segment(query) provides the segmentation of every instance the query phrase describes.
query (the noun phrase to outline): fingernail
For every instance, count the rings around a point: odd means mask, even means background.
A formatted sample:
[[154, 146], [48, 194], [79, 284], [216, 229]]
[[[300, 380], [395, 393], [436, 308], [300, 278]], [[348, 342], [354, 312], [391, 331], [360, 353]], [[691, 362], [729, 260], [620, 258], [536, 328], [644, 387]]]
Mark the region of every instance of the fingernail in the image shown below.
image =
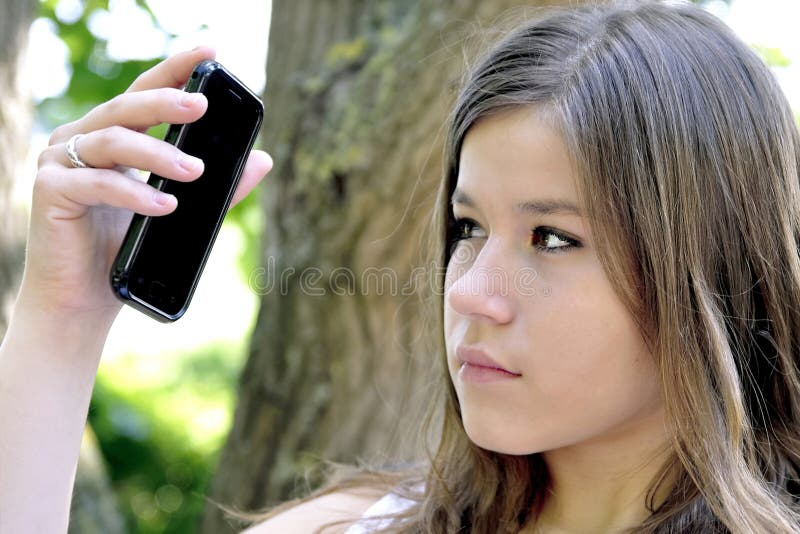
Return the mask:
[[203, 161], [198, 158], [184, 154], [178, 155], [177, 161], [180, 167], [187, 171], [193, 172], [203, 167]]
[[157, 190], [154, 194], [154, 200], [156, 204], [163, 206], [169, 204], [175, 198], [174, 195], [168, 194]]
[[181, 95], [180, 102], [181, 105], [187, 107], [192, 107], [197, 104], [201, 103], [204, 98], [201, 94], [197, 93], [185, 93]]

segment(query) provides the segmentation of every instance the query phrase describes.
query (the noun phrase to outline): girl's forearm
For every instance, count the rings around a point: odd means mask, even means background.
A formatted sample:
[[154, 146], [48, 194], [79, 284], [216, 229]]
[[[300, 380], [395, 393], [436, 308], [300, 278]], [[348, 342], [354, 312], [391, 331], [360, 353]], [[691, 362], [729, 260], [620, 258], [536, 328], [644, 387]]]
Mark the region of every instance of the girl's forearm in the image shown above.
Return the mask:
[[0, 349], [0, 532], [67, 532], [69, 509], [80, 445], [96, 373], [107, 334], [116, 313], [85, 315], [57, 313], [19, 301]]

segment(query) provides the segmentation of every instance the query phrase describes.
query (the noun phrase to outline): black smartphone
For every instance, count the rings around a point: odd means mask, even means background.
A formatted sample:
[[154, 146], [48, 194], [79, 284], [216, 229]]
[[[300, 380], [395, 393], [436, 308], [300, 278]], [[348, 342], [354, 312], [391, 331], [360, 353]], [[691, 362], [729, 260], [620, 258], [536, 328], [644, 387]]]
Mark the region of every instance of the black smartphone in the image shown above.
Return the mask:
[[111, 270], [111, 285], [115, 294], [125, 303], [162, 322], [171, 322], [180, 318], [187, 309], [228, 208], [263, 119], [263, 105], [258, 97], [219, 63], [208, 60], [197, 64], [187, 83], [185, 91], [203, 93], [208, 99], [208, 108], [204, 115], [194, 123], [170, 126], [165, 139], [188, 154], [202, 159], [205, 165], [203, 175], [191, 182], [178, 182], [151, 173], [147, 183], [176, 197], [179, 203], [172, 213], [156, 218], [135, 213]]

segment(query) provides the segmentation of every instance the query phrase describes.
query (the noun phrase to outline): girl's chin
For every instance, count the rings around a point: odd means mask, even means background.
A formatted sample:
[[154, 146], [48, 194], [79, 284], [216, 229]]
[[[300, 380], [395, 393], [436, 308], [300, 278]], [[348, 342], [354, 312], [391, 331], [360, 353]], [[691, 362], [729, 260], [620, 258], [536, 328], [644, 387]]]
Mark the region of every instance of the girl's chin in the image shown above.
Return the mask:
[[465, 432], [472, 443], [478, 447], [485, 450], [496, 453], [514, 456], [523, 456], [542, 452], [546, 449], [537, 446], [537, 444], [528, 442], [522, 443], [512, 438], [512, 432], [502, 429], [473, 428], [469, 426], [465, 426]]

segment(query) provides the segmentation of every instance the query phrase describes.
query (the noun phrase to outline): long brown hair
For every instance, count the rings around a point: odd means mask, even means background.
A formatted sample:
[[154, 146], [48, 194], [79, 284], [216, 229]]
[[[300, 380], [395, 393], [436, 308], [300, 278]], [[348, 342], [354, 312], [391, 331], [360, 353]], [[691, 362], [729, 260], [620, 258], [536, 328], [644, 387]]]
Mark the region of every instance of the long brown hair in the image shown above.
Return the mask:
[[[560, 10], [524, 24], [492, 48], [468, 73], [451, 116], [446, 151], [446, 166], [435, 219], [441, 233], [437, 249], [440, 262], [448, 263], [451, 223], [450, 200], [456, 181], [462, 140], [479, 118], [518, 107], [534, 108], [549, 117], [567, 141], [579, 181], [578, 188], [607, 277], [638, 323], [660, 370], [667, 417], [673, 436], [673, 458], [653, 481], [645, 503], [652, 513], [634, 532], [658, 533], [719, 532], [776, 534], [800, 531], [798, 467], [800, 463], [800, 184], [798, 180], [800, 137], [788, 104], [766, 65], [719, 20], [694, 5], [653, 2], [620, 3]], [[440, 349], [441, 389], [446, 392], [439, 445], [416, 475], [372, 474], [360, 479], [374, 484], [405, 480], [396, 491], [414, 503], [398, 515], [386, 532], [475, 533], [516, 532], [535, 521], [548, 484], [547, 468], [539, 455], [511, 456], [480, 449], [470, 442], [461, 424], [458, 399], [448, 377], [445, 356]], [[656, 490], [666, 498], [655, 501]]]

